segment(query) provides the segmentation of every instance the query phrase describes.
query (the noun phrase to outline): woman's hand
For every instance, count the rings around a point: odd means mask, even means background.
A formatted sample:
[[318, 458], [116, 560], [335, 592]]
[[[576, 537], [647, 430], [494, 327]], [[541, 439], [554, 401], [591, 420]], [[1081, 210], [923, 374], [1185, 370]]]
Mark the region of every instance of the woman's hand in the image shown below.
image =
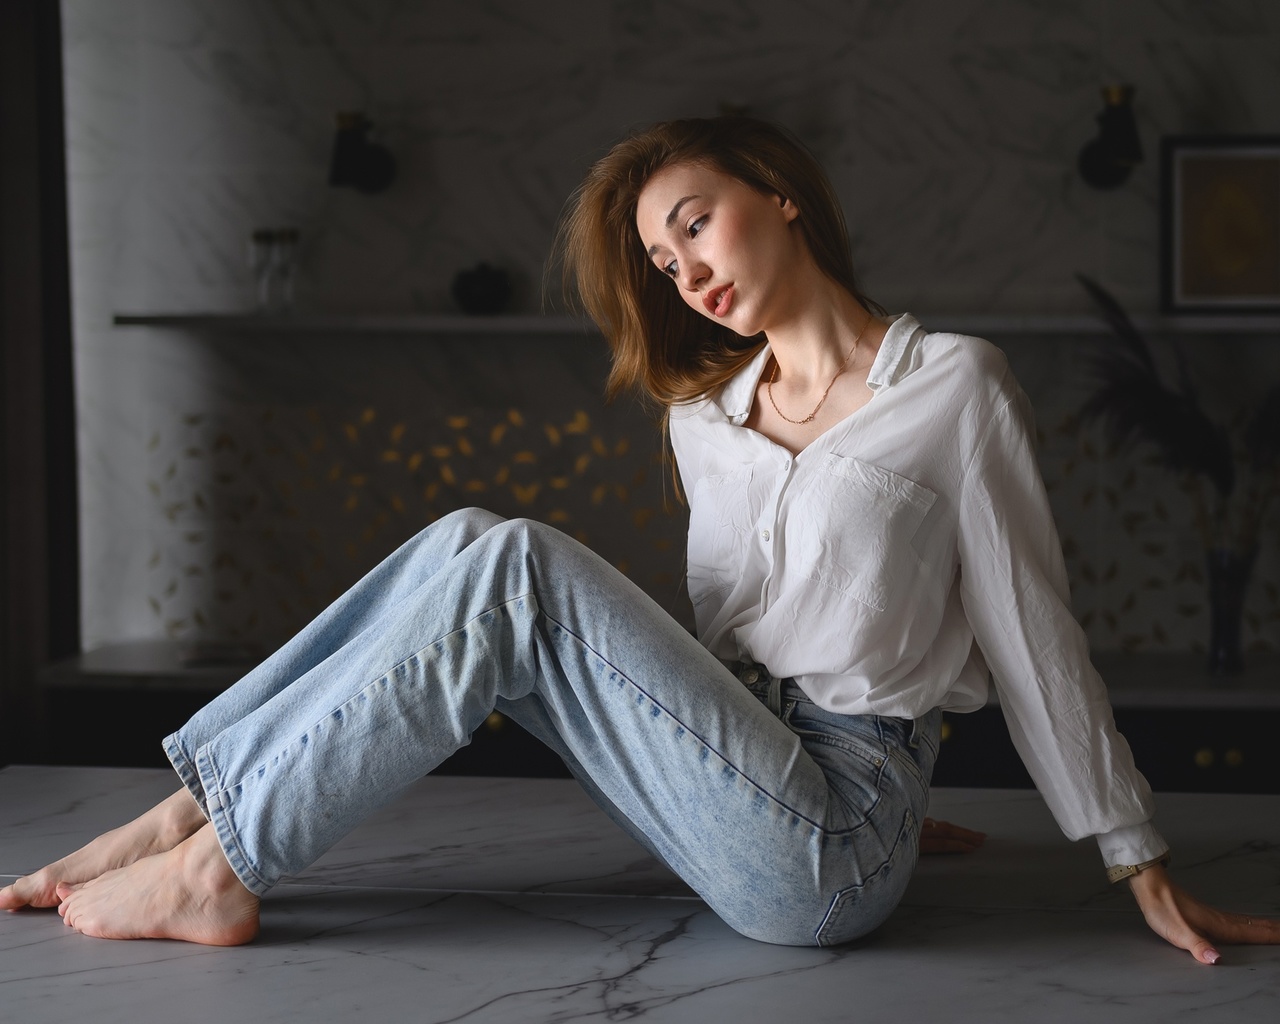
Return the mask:
[[986, 838], [985, 834], [943, 821], [938, 821], [927, 817], [923, 819], [920, 839], [920, 854], [957, 853], [971, 853], [981, 847]]
[[1269, 944], [1280, 943], [1280, 920], [1250, 916], [1220, 911], [1201, 902], [1173, 883], [1164, 867], [1158, 865], [1144, 870], [1130, 878], [1130, 887], [1147, 922], [1153, 931], [1175, 946], [1188, 950], [1199, 962], [1215, 965], [1221, 959], [1214, 943], [1246, 943]]

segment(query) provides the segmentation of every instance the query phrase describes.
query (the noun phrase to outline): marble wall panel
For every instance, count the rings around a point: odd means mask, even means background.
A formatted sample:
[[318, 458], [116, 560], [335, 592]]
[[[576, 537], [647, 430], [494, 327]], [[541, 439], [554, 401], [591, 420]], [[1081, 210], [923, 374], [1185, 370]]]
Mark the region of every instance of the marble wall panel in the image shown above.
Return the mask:
[[[1192, 131], [1280, 132], [1279, 9], [1264, 0], [1136, 0], [1123, 4], [1045, 0], [706, 0], [579, 0], [533, 7], [519, 0], [221, 0], [63, 0], [86, 644], [147, 636], [274, 641], [397, 540], [457, 503], [500, 504], [504, 513], [557, 517], [617, 561], [645, 567], [641, 583], [667, 604], [678, 569], [679, 523], [661, 517], [653, 435], [642, 415], [601, 409], [597, 362], [583, 378], [561, 340], [532, 339], [550, 361], [527, 369], [530, 394], [498, 396], [507, 366], [488, 348], [453, 339], [218, 337], [110, 327], [114, 311], [244, 310], [254, 303], [245, 242], [255, 226], [301, 228], [298, 307], [311, 312], [450, 313], [452, 275], [484, 259], [512, 273], [519, 311], [542, 308], [542, 272], [561, 205], [590, 161], [630, 126], [739, 105], [792, 126], [825, 162], [845, 205], [866, 289], [887, 306], [930, 316], [957, 312], [1066, 313], [1089, 310], [1074, 273], [1092, 274], [1137, 312], [1157, 305], [1158, 137]], [[1206, 631], [1203, 585], [1184, 493], [1140, 452], [1117, 454], [1073, 419], [1082, 398], [1082, 338], [1000, 338], [1038, 409], [1044, 468], [1081, 611], [1095, 647], [1192, 647]], [[1147, 158], [1121, 190], [1096, 193], [1077, 178], [1075, 156], [1094, 131], [1104, 82], [1133, 81]], [[335, 111], [364, 109], [399, 163], [398, 181], [377, 197], [326, 186]], [[1280, 377], [1274, 343], [1205, 338], [1194, 341], [1210, 398]], [[1250, 607], [1249, 643], [1279, 644], [1275, 530], [1267, 538]], [[485, 466], [471, 476], [429, 452], [458, 443], [449, 422], [466, 419]], [[551, 489], [573, 444], [587, 444], [593, 467], [563, 493]], [[538, 443], [506, 452], [515, 408]], [[594, 434], [565, 433], [580, 410], [603, 425]], [[644, 500], [616, 496], [647, 466]], [[340, 470], [321, 459], [345, 445]], [[506, 422], [503, 444], [486, 439]]]
[[[203, 355], [202, 393], [176, 389], [153, 403], [146, 446], [147, 607], [167, 636], [266, 646], [293, 632], [385, 555], [426, 524], [459, 507], [482, 505], [508, 517], [526, 516], [553, 523], [601, 553], [682, 618], [688, 618], [678, 601], [683, 571], [683, 524], [664, 508], [670, 488], [652, 420], [625, 402], [599, 407], [604, 364], [592, 339], [445, 337], [295, 339], [265, 334], [224, 338], [169, 338], [170, 348], [194, 348]], [[505, 368], [496, 375], [477, 362]]]

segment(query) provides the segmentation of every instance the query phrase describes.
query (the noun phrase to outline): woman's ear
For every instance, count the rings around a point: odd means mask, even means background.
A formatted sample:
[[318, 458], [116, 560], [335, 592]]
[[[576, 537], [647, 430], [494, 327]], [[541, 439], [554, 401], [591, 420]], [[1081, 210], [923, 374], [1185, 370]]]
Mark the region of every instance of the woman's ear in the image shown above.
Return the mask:
[[790, 199], [777, 194], [776, 199], [788, 222], [794, 221], [798, 216], [799, 210]]

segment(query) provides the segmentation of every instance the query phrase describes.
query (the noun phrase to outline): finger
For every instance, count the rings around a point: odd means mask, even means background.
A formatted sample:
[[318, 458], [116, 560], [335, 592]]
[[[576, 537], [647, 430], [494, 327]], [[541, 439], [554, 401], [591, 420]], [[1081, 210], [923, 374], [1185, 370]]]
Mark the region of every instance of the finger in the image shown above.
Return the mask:
[[1219, 942], [1235, 944], [1280, 944], [1280, 920], [1271, 918], [1217, 911], [1197, 902], [1197, 907], [1188, 910], [1187, 916], [1199, 930], [1210, 938]]
[[[1148, 922], [1154, 930], [1172, 944], [1191, 953], [1197, 961], [1211, 965], [1218, 963], [1221, 957], [1210, 941], [1193, 926], [1190, 919], [1197, 915], [1185, 913], [1188, 908], [1182, 905], [1182, 901], [1176, 898], [1165, 906], [1166, 913], [1155, 919], [1148, 916]], [[1185, 893], [1178, 893], [1180, 897]]]
[[1211, 943], [1200, 936], [1196, 936], [1189, 950], [1197, 961], [1210, 965], [1215, 965], [1220, 962], [1221, 956]]
[[945, 821], [935, 821], [925, 818], [926, 832], [931, 835], [939, 835], [951, 838], [965, 840], [975, 844], [980, 844], [986, 839], [986, 833], [970, 829]]
[[1274, 944], [1280, 943], [1280, 919], [1259, 915], [1249, 915], [1220, 910], [1201, 901], [1180, 887], [1170, 884], [1170, 894], [1177, 911], [1188, 927], [1213, 942], [1231, 943]]

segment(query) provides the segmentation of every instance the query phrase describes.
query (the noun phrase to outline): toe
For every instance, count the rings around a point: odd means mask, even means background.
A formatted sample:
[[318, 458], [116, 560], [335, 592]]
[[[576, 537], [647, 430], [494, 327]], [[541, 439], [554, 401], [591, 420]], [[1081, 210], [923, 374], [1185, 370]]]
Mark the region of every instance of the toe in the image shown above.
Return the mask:
[[39, 907], [52, 905], [53, 900], [44, 898], [47, 894], [38, 876], [24, 876], [0, 890], [0, 909], [17, 909], [30, 906]]

